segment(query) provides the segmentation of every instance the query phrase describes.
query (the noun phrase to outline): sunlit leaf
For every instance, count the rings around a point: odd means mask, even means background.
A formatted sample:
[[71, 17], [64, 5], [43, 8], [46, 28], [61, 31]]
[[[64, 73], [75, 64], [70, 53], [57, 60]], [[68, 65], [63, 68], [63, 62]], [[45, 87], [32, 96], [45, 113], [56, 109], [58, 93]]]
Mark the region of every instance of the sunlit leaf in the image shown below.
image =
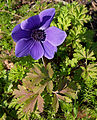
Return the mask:
[[67, 88], [64, 89], [59, 92], [61, 93], [68, 96], [69, 97], [75, 99], [77, 97], [76, 92], [76, 91], [72, 89], [67, 87]]
[[47, 91], [50, 93], [52, 93], [53, 87], [53, 82], [51, 81], [50, 80], [47, 84]]
[[69, 103], [73, 101], [68, 97], [66, 95], [64, 98], [66, 102], [70, 102]]
[[50, 78], [52, 78], [54, 72], [53, 71], [51, 67], [51, 64], [49, 62], [47, 66], [48, 73]]
[[52, 65], [48, 64], [47, 69], [42, 65], [41, 67], [39, 64], [35, 64], [33, 68], [29, 70], [31, 71], [28, 74], [27, 72], [27, 76], [23, 79], [23, 84], [21, 87], [19, 84], [18, 89], [15, 89], [13, 93], [16, 99], [17, 98], [18, 98], [18, 102], [19, 104], [23, 104], [24, 105], [23, 107], [23, 111], [27, 113], [28, 111], [33, 112], [35, 108], [36, 104], [37, 106], [39, 111], [42, 112], [43, 110], [44, 104], [43, 106], [44, 102], [44, 101], [42, 97], [41, 98], [41, 94], [44, 90], [46, 86], [47, 87], [47, 91], [50, 93], [52, 93], [53, 87], [53, 82], [49, 79], [52, 78], [53, 72], [52, 68], [51, 70], [51, 66]]
[[58, 98], [56, 94], [55, 93], [53, 98], [52, 105], [53, 109], [56, 113], [58, 111], [59, 105]]
[[37, 99], [37, 95], [35, 96], [30, 98], [26, 100], [26, 102], [23, 109], [24, 112], [28, 112], [30, 109], [30, 112], [33, 112], [35, 104], [36, 104]]

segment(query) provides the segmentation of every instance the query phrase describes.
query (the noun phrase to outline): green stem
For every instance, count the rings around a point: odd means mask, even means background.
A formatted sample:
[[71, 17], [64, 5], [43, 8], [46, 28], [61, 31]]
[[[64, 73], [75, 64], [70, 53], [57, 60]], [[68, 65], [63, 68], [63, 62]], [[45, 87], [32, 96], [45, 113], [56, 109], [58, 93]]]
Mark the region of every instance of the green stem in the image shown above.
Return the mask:
[[48, 63], [47, 64], [47, 59], [44, 57], [42, 57], [42, 61], [45, 68], [46, 68], [46, 67]]
[[44, 60], [42, 56], [42, 60], [44, 67], [45, 65]]

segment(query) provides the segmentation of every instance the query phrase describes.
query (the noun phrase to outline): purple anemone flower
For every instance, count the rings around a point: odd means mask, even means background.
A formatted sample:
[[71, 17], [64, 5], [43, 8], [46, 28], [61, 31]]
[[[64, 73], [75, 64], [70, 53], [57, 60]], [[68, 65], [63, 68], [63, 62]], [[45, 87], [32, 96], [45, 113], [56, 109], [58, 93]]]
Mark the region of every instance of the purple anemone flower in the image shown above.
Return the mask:
[[52, 59], [54, 56], [55, 52], [57, 52], [57, 46], [61, 45], [64, 41], [66, 37], [67, 36], [65, 32], [61, 30], [56, 27], [50, 27], [50, 24], [55, 14], [55, 10], [54, 8], [50, 8], [43, 11], [38, 15], [33, 16], [23, 21], [22, 23], [15, 26], [12, 32], [12, 37], [15, 42], [16, 42], [15, 53], [17, 57], [21, 57], [25, 56], [30, 55], [36, 60], [37, 60], [43, 57], [44, 56], [49, 59]]

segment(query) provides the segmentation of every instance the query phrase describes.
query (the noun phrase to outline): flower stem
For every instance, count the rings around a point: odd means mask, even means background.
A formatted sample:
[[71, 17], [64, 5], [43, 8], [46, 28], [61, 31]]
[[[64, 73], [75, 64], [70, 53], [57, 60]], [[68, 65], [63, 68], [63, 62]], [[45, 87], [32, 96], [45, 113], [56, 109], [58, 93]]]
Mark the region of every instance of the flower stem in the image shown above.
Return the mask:
[[42, 56], [42, 60], [44, 67], [45, 65], [44, 60]]
[[46, 58], [44, 57], [42, 57], [42, 61], [45, 68], [46, 68], [46, 67], [48, 63]]

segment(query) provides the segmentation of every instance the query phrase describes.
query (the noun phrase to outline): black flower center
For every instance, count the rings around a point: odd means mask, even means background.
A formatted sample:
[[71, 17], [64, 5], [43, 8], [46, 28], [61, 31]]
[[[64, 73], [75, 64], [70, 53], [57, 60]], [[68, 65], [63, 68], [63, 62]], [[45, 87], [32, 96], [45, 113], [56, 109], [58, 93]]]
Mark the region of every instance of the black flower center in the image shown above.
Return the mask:
[[45, 30], [34, 30], [31, 35], [32, 38], [34, 38], [34, 40], [39, 41], [45, 41], [46, 35], [44, 31]]

